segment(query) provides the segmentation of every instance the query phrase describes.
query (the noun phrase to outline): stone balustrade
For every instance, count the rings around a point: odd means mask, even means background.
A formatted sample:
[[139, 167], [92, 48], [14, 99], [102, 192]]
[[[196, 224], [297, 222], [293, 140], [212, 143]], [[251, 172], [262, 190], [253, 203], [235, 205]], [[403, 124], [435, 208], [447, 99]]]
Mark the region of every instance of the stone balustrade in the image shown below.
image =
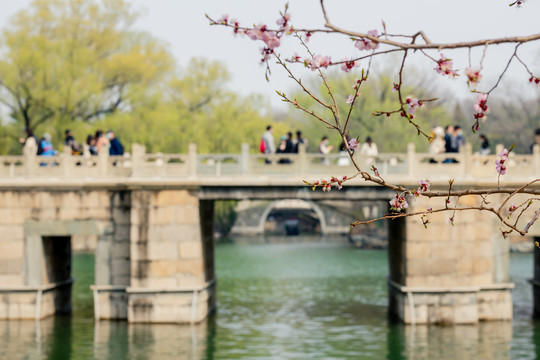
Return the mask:
[[[124, 178], [198, 179], [204, 183], [205, 179], [234, 178], [240, 179], [253, 178], [256, 183], [256, 176], [267, 176], [277, 178], [290, 178], [297, 182], [299, 176], [309, 176], [325, 177], [352, 174], [355, 170], [347, 156], [336, 154], [323, 155], [316, 153], [307, 153], [301, 145], [299, 154], [274, 154], [268, 155], [250, 152], [248, 144], [242, 144], [241, 154], [198, 154], [196, 144], [190, 144], [188, 154], [146, 154], [144, 146], [132, 144], [132, 153], [124, 156], [110, 156], [105, 153], [93, 157], [73, 156], [67, 151], [58, 155], [46, 157], [33, 155], [23, 156], [0, 156], [0, 183], [23, 178], [30, 179], [71, 179], [100, 178], [105, 179]], [[471, 144], [466, 144], [462, 153], [442, 154], [436, 155], [415, 152], [414, 144], [409, 144], [407, 153], [382, 153], [377, 156], [375, 165], [381, 175], [391, 181], [398, 179], [400, 183], [415, 182], [419, 179], [428, 178], [433, 181], [447, 182], [450, 177], [467, 184], [479, 181], [488, 184], [498, 183], [494, 163], [498, 155], [485, 155], [473, 154]], [[533, 154], [527, 155], [511, 154], [508, 163], [508, 171], [504, 179], [517, 183], [523, 183], [537, 178], [540, 173], [540, 146], [535, 146]], [[371, 166], [360, 154], [355, 154], [355, 162], [368, 171]]]

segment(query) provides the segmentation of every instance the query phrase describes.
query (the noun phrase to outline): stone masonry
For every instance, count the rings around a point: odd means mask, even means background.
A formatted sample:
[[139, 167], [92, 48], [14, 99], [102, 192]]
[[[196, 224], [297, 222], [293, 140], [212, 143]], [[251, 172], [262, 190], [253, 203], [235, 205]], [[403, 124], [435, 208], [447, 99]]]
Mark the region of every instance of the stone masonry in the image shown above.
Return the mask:
[[[213, 214], [213, 203], [209, 201], [199, 201], [198, 197], [189, 190], [165, 190], [159, 191], [141, 190], [132, 192], [131, 236], [131, 286], [127, 290], [129, 296], [128, 309], [129, 322], [178, 322], [201, 321], [215, 305], [215, 292], [212, 286], [214, 279], [212, 226]], [[201, 289], [196, 294], [192, 289]], [[201, 230], [207, 228], [211, 231]]]
[[200, 201], [190, 190], [144, 190], [112, 189], [23, 189], [0, 192], [0, 319], [39, 319], [61, 312], [69, 312], [71, 308], [71, 237], [97, 238], [94, 294], [96, 319], [126, 319], [131, 322], [190, 322], [202, 320], [214, 306], [215, 298], [213, 259], [213, 245], [209, 232], [201, 229], [212, 223], [213, 205], [212, 201]]
[[[450, 225], [449, 217], [453, 214], [443, 213], [430, 214], [427, 230], [418, 216], [390, 221], [389, 256], [390, 267], [389, 292], [390, 312], [406, 323], [426, 324], [437, 323], [457, 324], [462, 323], [474, 323], [485, 320], [512, 320], [511, 290], [514, 285], [509, 283], [508, 262], [508, 241], [502, 237], [490, 213], [470, 212], [456, 212], [454, 220], [455, 226]], [[427, 200], [420, 199], [413, 202], [411, 211], [425, 209], [430, 206]], [[473, 205], [473, 197], [460, 199], [461, 205]]]

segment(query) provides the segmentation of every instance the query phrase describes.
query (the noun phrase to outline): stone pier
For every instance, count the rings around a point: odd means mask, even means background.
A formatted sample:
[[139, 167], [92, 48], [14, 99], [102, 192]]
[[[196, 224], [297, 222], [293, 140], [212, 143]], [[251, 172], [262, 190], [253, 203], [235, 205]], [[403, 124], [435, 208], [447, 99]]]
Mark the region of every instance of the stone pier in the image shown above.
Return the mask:
[[131, 285], [125, 290], [129, 298], [127, 309], [129, 322], [199, 322], [215, 307], [215, 284], [213, 256], [213, 201], [199, 201], [198, 197], [191, 190], [134, 190], [132, 194], [131, 221]]
[[0, 192], [0, 295], [0, 319], [41, 319], [57, 313], [69, 313], [71, 309], [71, 237], [97, 237], [95, 270], [94, 301], [96, 319], [126, 319], [130, 322], [160, 322], [185, 323], [201, 321], [215, 306], [215, 285], [212, 236], [213, 202], [209, 200], [199, 200], [195, 190], [130, 189], [124, 186], [108, 184], [102, 188], [79, 188], [75, 185], [58, 188], [52, 185], [42, 189], [18, 189]]
[[[389, 252], [390, 275], [388, 280], [389, 298], [389, 312], [406, 324], [460, 324], [475, 323], [486, 320], [512, 320], [512, 306], [511, 291], [513, 284], [509, 283], [509, 268], [508, 241], [501, 236], [494, 218], [489, 213], [473, 212], [456, 212], [454, 222], [459, 225], [451, 226], [449, 219], [452, 213], [438, 213], [429, 215], [430, 221], [426, 230], [419, 217], [413, 217], [397, 219], [390, 222]], [[425, 209], [430, 205], [426, 200], [416, 200], [409, 211]], [[470, 198], [461, 198], [461, 205], [474, 200]]]
[[535, 244], [534, 249], [534, 271], [533, 278], [529, 281], [532, 285], [533, 289], [533, 318], [540, 319], [540, 247], [536, 246], [536, 242], [540, 242], [540, 236], [536, 236], [533, 240]]

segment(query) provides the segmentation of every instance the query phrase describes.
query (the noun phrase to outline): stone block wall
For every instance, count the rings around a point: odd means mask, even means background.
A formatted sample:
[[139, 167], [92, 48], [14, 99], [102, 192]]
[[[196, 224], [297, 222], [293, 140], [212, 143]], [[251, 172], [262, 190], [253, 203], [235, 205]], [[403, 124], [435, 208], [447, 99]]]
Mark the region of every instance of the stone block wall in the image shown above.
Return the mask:
[[[71, 287], [54, 285], [70, 281], [72, 237], [80, 239], [94, 239], [96, 243], [95, 282], [96, 318], [126, 319], [130, 321], [183, 322], [202, 320], [215, 305], [215, 288], [208, 285], [214, 281], [213, 201], [199, 201], [196, 190], [117, 190], [98, 189], [58, 190], [17, 190], [0, 192], [0, 292], [6, 294], [0, 298], [0, 318], [35, 318], [37, 305], [40, 309], [39, 317], [45, 317], [60, 311], [65, 312], [70, 310]], [[148, 308], [137, 304], [150, 303], [152, 311], [146, 312], [139, 310]], [[193, 290], [197, 290], [196, 306], [192, 306]], [[39, 305], [37, 295], [39, 291], [44, 291]]]
[[213, 201], [200, 201], [194, 191], [183, 190], [138, 190], [132, 192], [131, 235], [131, 285], [127, 290], [129, 295], [128, 310], [128, 322], [189, 322], [192, 317], [191, 312], [193, 297], [192, 289], [202, 289], [198, 295], [196, 307], [198, 310], [197, 321], [202, 320], [213, 307], [215, 300], [215, 288], [207, 289], [207, 283], [214, 280], [213, 226]]
[[129, 284], [129, 194], [121, 191], [95, 190], [57, 190], [21, 189], [0, 192], [0, 291], [4, 291], [6, 295], [0, 301], [0, 318], [35, 318], [38, 292], [42, 288], [41, 304], [39, 314], [40, 318], [52, 315], [56, 312], [70, 312], [71, 287], [65, 285], [54, 288], [54, 284], [69, 281], [71, 276], [71, 237], [87, 238], [92, 237], [104, 242], [110, 242], [110, 253], [103, 259], [98, 257], [97, 263], [104, 266], [96, 266], [96, 278], [100, 278], [107, 285]]
[[[407, 261], [404, 286], [470, 286], [489, 285], [494, 283], [495, 261], [495, 253], [500, 254], [508, 253], [500, 249], [506, 244], [498, 238], [502, 238], [494, 218], [490, 213], [476, 211], [458, 212], [454, 215], [454, 227], [450, 223], [451, 212], [442, 212], [429, 215], [430, 222], [426, 230], [419, 217], [412, 217], [407, 219], [405, 253]], [[430, 205], [426, 199], [419, 199], [414, 202], [412, 211], [425, 209]], [[464, 197], [459, 201], [462, 206], [473, 204], [474, 199]], [[495, 248], [497, 240], [499, 247]]]
[[147, 293], [143, 292], [137, 293], [129, 293], [128, 318], [129, 322], [134, 323], [188, 323], [192, 322], [196, 323], [202, 321], [212, 311], [215, 304], [215, 289], [211, 287], [198, 292], [194, 297], [193, 292], [189, 291], [180, 292], [171, 290], [171, 291], [156, 293]]
[[[512, 318], [512, 305], [510, 290], [513, 286], [508, 283], [508, 241], [502, 237], [495, 219], [491, 214], [477, 211], [450, 213], [435, 213], [428, 215], [429, 221], [427, 230], [419, 217], [411, 217], [390, 221], [389, 256], [390, 271], [389, 286], [389, 294], [390, 312], [406, 323], [475, 323], [481, 320], [508, 320]], [[424, 211], [436, 201], [444, 202], [444, 198], [430, 200], [421, 198], [413, 202], [409, 211]], [[474, 205], [477, 200], [472, 197], [465, 197], [459, 200], [461, 206]], [[450, 223], [450, 216], [454, 216], [454, 227]]]
[[196, 195], [187, 190], [165, 190], [163, 191], [133, 191], [132, 196], [131, 237], [131, 286], [136, 288], [141, 287], [163, 288], [175, 287], [196, 286], [205, 282], [205, 275], [199, 207], [199, 201]]

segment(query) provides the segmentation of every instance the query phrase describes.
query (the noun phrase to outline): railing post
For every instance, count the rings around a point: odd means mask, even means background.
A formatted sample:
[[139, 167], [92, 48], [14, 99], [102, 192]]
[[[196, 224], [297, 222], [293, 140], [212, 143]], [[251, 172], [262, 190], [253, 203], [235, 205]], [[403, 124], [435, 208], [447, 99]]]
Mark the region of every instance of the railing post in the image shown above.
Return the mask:
[[250, 170], [250, 163], [249, 148], [249, 144], [245, 143], [242, 143], [241, 148], [241, 173], [245, 175], [245, 174], [249, 174]]
[[132, 152], [132, 169], [131, 176], [141, 176], [143, 171], [143, 166], [145, 151], [145, 146], [140, 144], [134, 143], [133, 143], [131, 148]]
[[31, 146], [31, 144], [28, 144], [23, 147], [23, 155], [25, 156], [25, 160], [26, 176], [29, 177], [33, 176], [35, 174], [35, 170], [37, 163], [36, 159], [37, 151], [37, 146]]
[[64, 177], [70, 177], [72, 174], [72, 168], [73, 164], [71, 161], [71, 157], [72, 155], [70, 146], [64, 146], [63, 151], [60, 155], [62, 171]]
[[102, 148], [100, 152], [98, 154], [98, 163], [99, 175], [103, 177], [107, 176], [109, 164], [108, 163], [109, 157], [109, 153], [107, 149], [108, 148]]
[[540, 174], [540, 146], [539, 144], [535, 144], [533, 147], [533, 170], [535, 171], [532, 173], [537, 175]]
[[504, 148], [504, 145], [502, 144], [497, 144], [495, 150], [495, 154], [497, 154], [501, 153]]
[[189, 175], [195, 177], [197, 176], [197, 145], [192, 143], [191, 142], [188, 146], [188, 167]]
[[472, 166], [472, 144], [470, 143], [465, 143], [463, 147], [463, 168], [464, 174], [462, 175], [466, 176], [471, 174]]
[[298, 165], [299, 173], [301, 174], [305, 174], [307, 170], [308, 166], [308, 159], [306, 155], [306, 148], [304, 143], [299, 143], [298, 146]]
[[409, 177], [414, 178], [418, 177], [417, 170], [417, 159], [415, 151], [415, 144], [413, 143], [408, 143], [407, 148], [407, 173]]

